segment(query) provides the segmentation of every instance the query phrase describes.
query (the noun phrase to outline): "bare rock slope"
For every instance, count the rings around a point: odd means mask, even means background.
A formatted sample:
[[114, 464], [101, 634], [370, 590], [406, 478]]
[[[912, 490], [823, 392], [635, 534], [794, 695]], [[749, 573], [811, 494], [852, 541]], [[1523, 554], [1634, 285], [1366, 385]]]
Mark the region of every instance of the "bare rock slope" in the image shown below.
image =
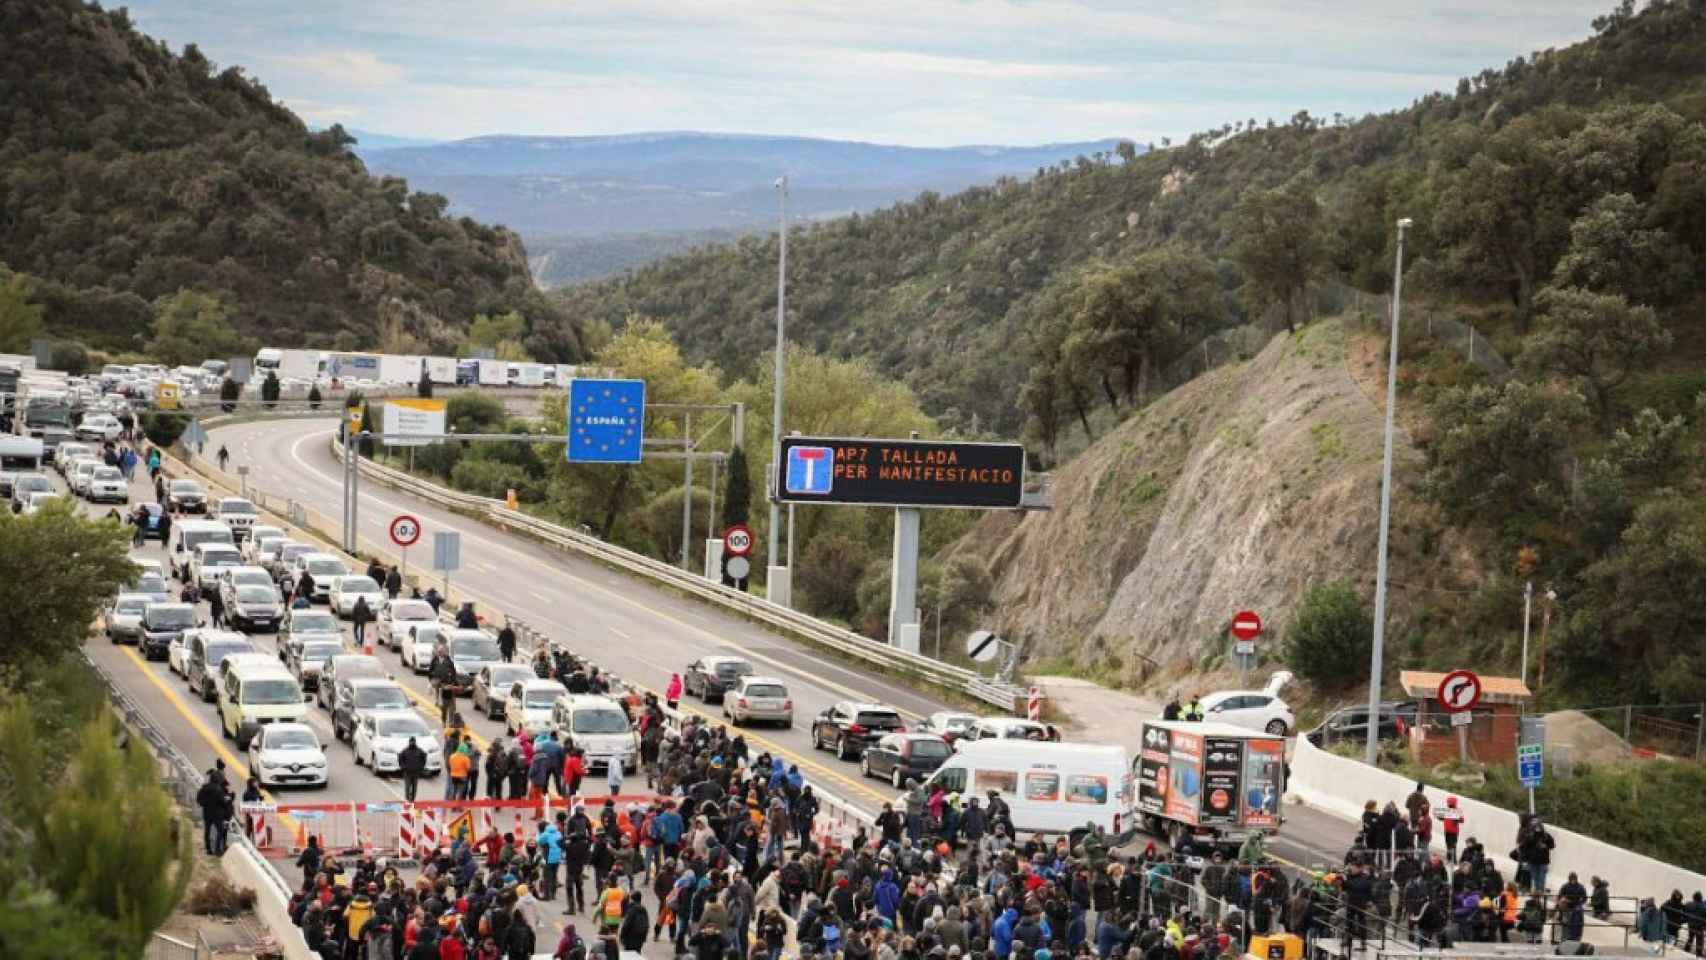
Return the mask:
[[[1129, 681], [1215, 667], [1226, 650], [1229, 619], [1242, 608], [1262, 613], [1270, 641], [1281, 636], [1291, 610], [1310, 583], [1346, 577], [1366, 589], [1376, 544], [1382, 415], [1352, 380], [1345, 363], [1346, 330], [1336, 319], [1276, 337], [1254, 359], [1226, 366], [1183, 386], [1134, 415], [1056, 473], [1052, 512], [988, 517], [955, 547], [988, 557], [996, 577], [997, 618], [1009, 635], [1029, 637], [1035, 658], [1067, 657], [1082, 667]], [[1406, 443], [1399, 451], [1398, 497], [1420, 457]], [[1268, 642], [1261, 653], [1277, 656], [1277, 642]]]

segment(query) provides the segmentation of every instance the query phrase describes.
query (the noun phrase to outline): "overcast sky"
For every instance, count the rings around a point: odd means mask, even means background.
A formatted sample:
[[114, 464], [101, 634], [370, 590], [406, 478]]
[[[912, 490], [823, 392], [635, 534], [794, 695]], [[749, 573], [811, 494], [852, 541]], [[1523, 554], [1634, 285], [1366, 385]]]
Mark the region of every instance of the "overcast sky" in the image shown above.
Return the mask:
[[1145, 142], [1251, 117], [1283, 119], [1303, 107], [1320, 116], [1389, 110], [1513, 56], [1582, 39], [1613, 0], [1159, 0], [605, 0], [144, 0], [130, 9], [142, 29], [177, 49], [192, 41], [220, 66], [240, 64], [310, 123], [445, 140], [493, 133], [576, 135], [684, 129], [832, 137], [904, 144], [1034, 143], [1118, 136]]

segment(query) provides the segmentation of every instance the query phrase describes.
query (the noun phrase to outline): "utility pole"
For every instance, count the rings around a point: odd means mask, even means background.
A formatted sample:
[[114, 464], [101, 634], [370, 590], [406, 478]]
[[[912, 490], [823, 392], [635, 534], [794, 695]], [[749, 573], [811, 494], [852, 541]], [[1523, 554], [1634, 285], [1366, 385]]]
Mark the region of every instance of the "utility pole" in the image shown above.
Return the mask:
[[780, 564], [780, 511], [778, 498], [785, 480], [784, 467], [780, 460], [780, 440], [783, 434], [783, 394], [784, 386], [787, 236], [787, 178], [784, 174], [774, 183], [779, 192], [779, 254], [777, 284], [776, 340], [774, 366], [773, 403], [773, 432], [769, 523], [767, 551], [769, 598], [774, 602], [791, 607], [791, 560], [786, 568]]
[[1522, 651], [1520, 678], [1525, 687], [1528, 664], [1530, 628], [1530, 624], [1532, 600], [1532, 580], [1525, 581], [1524, 592], [1524, 607]]
[[1557, 597], [1556, 591], [1549, 586], [1544, 595], [1545, 602], [1543, 606], [1541, 634], [1539, 644], [1539, 653], [1537, 669], [1537, 682], [1533, 692], [1537, 695], [1544, 684], [1546, 656], [1546, 644], [1552, 606]]
[[1396, 398], [1396, 378], [1398, 363], [1404, 242], [1407, 229], [1413, 224], [1408, 217], [1397, 220], [1397, 239], [1391, 326], [1382, 478], [1378, 538], [1377, 576], [1370, 672], [1366, 761], [1371, 766], [1376, 765], [1378, 756], [1383, 647], [1385, 634], [1387, 577]]

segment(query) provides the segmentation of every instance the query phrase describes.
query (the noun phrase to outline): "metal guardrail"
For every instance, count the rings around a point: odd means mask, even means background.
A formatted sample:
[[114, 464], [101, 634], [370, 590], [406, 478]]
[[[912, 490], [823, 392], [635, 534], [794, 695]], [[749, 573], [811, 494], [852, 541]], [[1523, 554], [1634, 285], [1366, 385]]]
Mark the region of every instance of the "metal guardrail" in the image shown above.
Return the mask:
[[[883, 670], [909, 674], [942, 687], [957, 690], [1011, 713], [1022, 700], [1022, 691], [1018, 687], [988, 681], [972, 670], [899, 649], [748, 593], [730, 588], [678, 567], [608, 543], [594, 536], [508, 509], [504, 502], [455, 491], [362, 458], [358, 464], [363, 475], [433, 502], [472, 511], [494, 525], [524, 533], [548, 543], [584, 554], [606, 563], [684, 591], [862, 661]], [[343, 445], [334, 437], [333, 454], [342, 460]]]
[[191, 816], [199, 817], [200, 808], [196, 801], [196, 794], [204, 781], [204, 775], [184, 753], [171, 742], [151, 715], [130, 697], [107, 671], [90, 657], [85, 649], [82, 654], [88, 666], [103, 682], [114, 710], [129, 733], [145, 740], [158, 763], [161, 784]]

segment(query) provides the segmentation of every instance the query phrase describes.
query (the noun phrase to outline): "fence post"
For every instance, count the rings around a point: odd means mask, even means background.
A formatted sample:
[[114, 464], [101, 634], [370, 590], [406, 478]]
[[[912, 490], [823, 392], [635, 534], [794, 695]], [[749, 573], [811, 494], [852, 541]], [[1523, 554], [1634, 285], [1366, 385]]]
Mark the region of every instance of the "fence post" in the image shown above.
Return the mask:
[[1632, 738], [1632, 723], [1633, 705], [1628, 705], [1624, 708], [1625, 712], [1624, 740], [1633, 747]]
[[1469, 342], [1468, 359], [1473, 364], [1474, 358], [1475, 335], [1476, 331], [1473, 325], [1469, 325]]
[[1696, 762], [1706, 761], [1706, 753], [1703, 753], [1703, 747], [1706, 747], [1706, 702], [1702, 702], [1698, 707], [1697, 718]]

